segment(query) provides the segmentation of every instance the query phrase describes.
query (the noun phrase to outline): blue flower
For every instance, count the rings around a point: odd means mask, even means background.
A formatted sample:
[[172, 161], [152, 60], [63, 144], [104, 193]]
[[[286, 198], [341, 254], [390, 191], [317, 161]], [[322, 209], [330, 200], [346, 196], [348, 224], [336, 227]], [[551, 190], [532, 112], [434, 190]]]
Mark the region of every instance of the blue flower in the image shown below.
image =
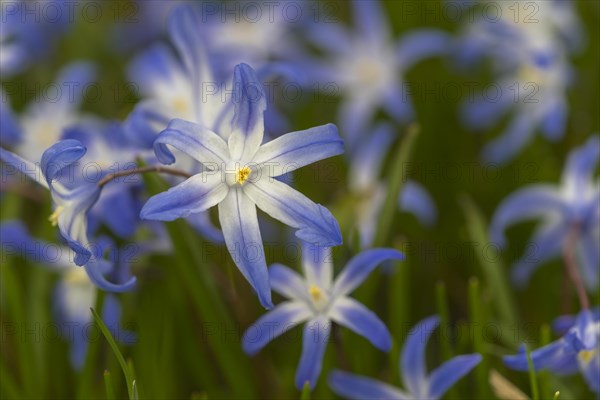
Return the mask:
[[[88, 277], [84, 269], [77, 267], [73, 262], [72, 252], [69, 248], [48, 243], [31, 237], [23, 224], [18, 221], [8, 221], [0, 224], [0, 244], [6, 254], [23, 256], [34, 262], [59, 273], [60, 277], [53, 291], [53, 309], [55, 318], [61, 327], [62, 335], [71, 345], [70, 357], [72, 365], [76, 370], [80, 370], [83, 366], [87, 352], [89, 339], [85, 334], [93, 320], [89, 309], [96, 306], [97, 291], [96, 287]], [[121, 329], [119, 325], [120, 315], [120, 306], [117, 298], [112, 295], [107, 295], [104, 300], [102, 316], [104, 321], [117, 339], [130, 344], [136, 336], [132, 333]], [[106, 240], [99, 244], [98, 253], [102, 253], [109, 244]], [[119, 263], [118, 268], [122, 268], [123, 263]]]
[[79, 266], [84, 266], [91, 280], [99, 287], [108, 291], [120, 292], [132, 289], [135, 284], [135, 277], [123, 284], [115, 284], [107, 281], [104, 275], [110, 266], [94, 253], [94, 244], [88, 239], [88, 212], [98, 199], [100, 195], [101, 189], [95, 182], [79, 182], [72, 186], [72, 175], [64, 173], [86, 154], [86, 149], [78, 140], [68, 139], [56, 143], [43, 153], [41, 165], [35, 164], [1, 148], [0, 157], [4, 162], [23, 173], [42, 186], [50, 190], [53, 202], [53, 212], [48, 220], [58, 228], [61, 236], [75, 253], [74, 263]]
[[339, 112], [340, 129], [347, 138], [351, 149], [356, 148], [359, 135], [364, 132], [378, 108], [382, 107], [391, 116], [399, 122], [408, 122], [414, 118], [414, 112], [401, 78], [410, 68], [423, 59], [434, 55], [445, 54], [449, 49], [450, 37], [443, 32], [431, 29], [417, 30], [407, 34], [397, 42], [392, 41], [391, 30], [387, 23], [379, 1], [352, 1], [356, 28], [355, 32], [350, 32], [336, 24], [326, 22], [315, 24], [309, 28], [307, 33], [310, 40], [332, 57], [324, 62], [311, 62], [307, 69], [324, 90], [331, 90], [332, 85], [341, 92], [343, 99]]
[[471, 354], [454, 357], [443, 364], [428, 375], [426, 368], [426, 360], [425, 347], [432, 332], [439, 324], [438, 316], [432, 316], [422, 321], [412, 329], [402, 351], [400, 359], [400, 368], [402, 372], [402, 379], [407, 391], [400, 389], [373, 379], [349, 373], [338, 371], [332, 372], [329, 377], [330, 386], [338, 395], [351, 399], [440, 399], [448, 389], [480, 363], [482, 357], [478, 354]]
[[[576, 318], [567, 318], [572, 324], [564, 336], [549, 344], [531, 352], [531, 357], [535, 370], [546, 369], [558, 375], [570, 375], [579, 371], [584, 377], [592, 391], [600, 394], [600, 348], [600, 311], [583, 310]], [[528, 371], [528, 366], [526, 350], [522, 345], [517, 355], [503, 357], [504, 363], [510, 368], [522, 371]]]
[[393, 249], [373, 249], [367, 250], [352, 258], [334, 281], [331, 249], [306, 245], [303, 248], [303, 263], [304, 279], [286, 266], [278, 264], [272, 265], [269, 269], [269, 277], [273, 289], [290, 300], [280, 304], [257, 321], [245, 332], [243, 339], [243, 348], [246, 353], [254, 355], [272, 340], [298, 324], [307, 321], [303, 334], [303, 349], [296, 375], [296, 387], [301, 390], [305, 383], [309, 382], [311, 389], [315, 386], [321, 371], [322, 361], [331, 329], [331, 321], [346, 327], [369, 340], [374, 346], [383, 351], [390, 351], [392, 344], [391, 337], [384, 323], [371, 311], [348, 295], [360, 285], [377, 265], [386, 260], [403, 260], [403, 254]]
[[204, 165], [204, 171], [165, 192], [150, 198], [141, 211], [141, 218], [168, 221], [204, 211], [218, 204], [219, 218], [227, 246], [237, 266], [258, 294], [262, 304], [267, 307], [271, 306], [270, 293], [263, 247], [256, 212], [256, 206], [271, 216], [296, 229], [296, 236], [305, 241], [328, 246], [339, 245], [343, 240], [337, 223], [329, 211], [275, 178], [291, 171], [325, 158], [343, 153], [343, 141], [339, 138], [336, 127], [330, 124], [284, 135], [266, 144], [262, 144], [264, 129], [263, 113], [266, 107], [266, 99], [262, 86], [251, 67], [243, 63], [235, 67], [234, 80], [234, 114], [231, 120], [231, 128], [218, 134], [203, 126], [194, 123], [176, 119], [155, 140], [155, 152], [159, 161], [168, 164], [175, 162], [175, 158], [166, 145], [171, 145]]
[[578, 253], [584, 279], [590, 290], [596, 290], [598, 285], [598, 270], [600, 263], [600, 183], [592, 179], [600, 154], [600, 136], [594, 135], [583, 146], [574, 150], [570, 153], [563, 173], [561, 187], [545, 184], [536, 184], [520, 189], [502, 202], [495, 212], [490, 229], [491, 240], [502, 247], [507, 243], [503, 233], [507, 227], [518, 221], [538, 217], [542, 218], [542, 222], [535, 232], [531, 242], [535, 245], [533, 254], [525, 255], [513, 265], [513, 277], [516, 283], [522, 285], [527, 283], [531, 275], [540, 264], [556, 257], [561, 253], [570, 235], [576, 234], [575, 251]]
[[[489, 162], [506, 163], [531, 141], [537, 129], [549, 140], [556, 141], [564, 135], [568, 113], [567, 91], [572, 82], [573, 72], [568, 60], [570, 50], [575, 46], [574, 42], [581, 42], [578, 22], [571, 3], [560, 1], [536, 2], [536, 14], [533, 18], [522, 10], [518, 16], [514, 14], [519, 11], [506, 2], [499, 3], [503, 17], [493, 22], [483, 17], [468, 28], [459, 42], [458, 58], [468, 61], [486, 56], [491, 59], [497, 79], [494, 86], [484, 90], [475, 98], [470, 98], [462, 105], [462, 119], [468, 127], [482, 131], [493, 127], [506, 115], [510, 113], [509, 122], [503, 132], [483, 149], [483, 158]], [[528, 19], [534, 18], [538, 22], [529, 23]]]
[[[375, 233], [387, 192], [386, 184], [381, 180], [382, 167], [386, 157], [393, 143], [394, 137], [393, 126], [381, 122], [371, 130], [371, 135], [360, 140], [358, 150], [351, 155], [349, 165], [349, 183], [350, 189], [356, 198], [354, 205], [353, 219], [359, 232], [361, 248], [369, 248], [373, 243]], [[434, 224], [437, 218], [437, 211], [435, 203], [425, 188], [414, 180], [406, 180], [397, 200], [399, 209], [413, 214], [422, 225], [430, 227]]]
[[[86, 119], [78, 109], [83, 100], [84, 87], [95, 77], [95, 68], [93, 64], [84, 62], [71, 63], [62, 69], [53, 85], [59, 89], [57, 100], [44, 97], [32, 101], [18, 118], [14, 116], [8, 104], [2, 104], [2, 137], [0, 141], [3, 146], [11, 146], [19, 156], [34, 162], [39, 162], [44, 151], [58, 140], [62, 139], [66, 129]], [[7, 88], [6, 94], [10, 94]], [[5, 116], [9, 118], [4, 121]]]

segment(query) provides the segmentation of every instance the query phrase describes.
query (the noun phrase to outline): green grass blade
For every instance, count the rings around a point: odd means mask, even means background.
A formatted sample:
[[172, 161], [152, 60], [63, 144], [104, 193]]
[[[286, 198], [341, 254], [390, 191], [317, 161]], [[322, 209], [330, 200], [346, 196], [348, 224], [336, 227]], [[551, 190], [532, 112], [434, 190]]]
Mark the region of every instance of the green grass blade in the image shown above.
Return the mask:
[[306, 382], [303, 387], [303, 388], [300, 399], [303, 400], [310, 400], [311, 396], [311, 393], [310, 386], [308, 382]]
[[405, 135], [399, 143], [399, 147], [395, 153], [395, 157], [390, 169], [391, 171], [387, 181], [387, 195], [379, 219], [377, 229], [374, 240], [374, 247], [380, 247], [389, 244], [391, 227], [398, 208], [398, 196], [401, 191], [405, 180], [403, 175], [406, 165], [410, 160], [416, 140], [420, 131], [420, 127], [413, 123], [408, 129]]
[[531, 358], [531, 354], [529, 348], [526, 346], [527, 361], [528, 365], [530, 382], [532, 394], [532, 400], [538, 400], [540, 399], [539, 394], [539, 388], [536, 374], [533, 363]]
[[487, 380], [489, 367], [487, 353], [481, 330], [481, 328], [484, 324], [483, 311], [481, 307], [481, 300], [479, 282], [477, 278], [471, 278], [469, 281], [469, 298], [470, 320], [474, 327], [479, 327], [473, 336], [473, 347], [474, 351], [482, 355], [483, 359], [479, 366], [475, 370], [475, 375], [477, 383], [475, 393], [477, 394], [476, 398], [489, 398], [490, 394], [487, 389], [488, 385]]
[[101, 318], [93, 308], [90, 308], [92, 313], [95, 321], [102, 333], [105, 338], [109, 344], [116, 358], [120, 365], [126, 380], [127, 388], [130, 399], [133, 399], [134, 379], [125, 360], [116, 343], [110, 332], [104, 323]]
[[486, 224], [481, 213], [471, 199], [466, 196], [464, 196], [459, 200], [466, 218], [468, 233], [471, 241], [478, 246], [475, 250], [484, 279], [493, 292], [494, 303], [501, 321], [506, 325], [510, 325], [517, 322], [517, 318], [516, 307], [513, 300], [506, 277], [504, 265], [497, 260], [493, 261], [485, 257], [485, 253], [483, 247], [490, 243]]
[[111, 376], [110, 372], [106, 369], [104, 372], [104, 380], [107, 400], [116, 400], [117, 398], [115, 394], [115, 393]]

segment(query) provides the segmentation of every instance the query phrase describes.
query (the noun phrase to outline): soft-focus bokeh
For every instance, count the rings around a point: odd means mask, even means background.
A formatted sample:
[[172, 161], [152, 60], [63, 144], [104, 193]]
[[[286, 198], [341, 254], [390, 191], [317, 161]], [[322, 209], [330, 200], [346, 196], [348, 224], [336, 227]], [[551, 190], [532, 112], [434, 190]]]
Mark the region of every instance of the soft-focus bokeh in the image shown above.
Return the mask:
[[[333, 122], [344, 140], [345, 153], [306, 166], [282, 179], [333, 214], [341, 229], [344, 244], [333, 249], [335, 274], [360, 250], [389, 246], [405, 253], [405, 261], [382, 263], [352, 295], [385, 322], [394, 341], [390, 353], [384, 353], [350, 330], [334, 325], [320, 377], [310, 398], [337, 398], [327, 381], [334, 369], [360, 374], [403, 388], [397, 359], [412, 326], [436, 313], [442, 320], [426, 348], [429, 371], [455, 355], [480, 352], [484, 360], [447, 392], [444, 398], [540, 398], [579, 399], [597, 397], [581, 372], [563, 376], [543, 369], [535, 375], [535, 396], [528, 372], [509, 369], [501, 357], [517, 353], [520, 343], [533, 350], [562, 336], [551, 329], [556, 317], [580, 313], [580, 302], [564, 263], [569, 241], [539, 242], [533, 235], [540, 220], [520, 218], [506, 230], [505, 246], [498, 244], [490, 225], [501, 203], [515, 191], [536, 183], [559, 185], [570, 152], [590, 142], [600, 129], [600, 1], [521, 1], [380, 1], [381, 16], [349, 1], [187, 2], [195, 11], [203, 49], [215, 75], [201, 87], [209, 91], [232, 78], [234, 65], [244, 62], [256, 69], [268, 92], [265, 139]], [[195, 219], [140, 223], [138, 214], [147, 199], [180, 181], [168, 175], [150, 174], [108, 184], [105, 191], [119, 199], [90, 212], [95, 244], [118, 266], [109, 279], [121, 283], [130, 275], [138, 277], [134, 291], [112, 294], [95, 289], [83, 269], [55, 255], [69, 253], [48, 217], [53, 213], [49, 192], [21, 175], [7, 162], [2, 165], [1, 195], [0, 398], [138, 398], [142, 399], [301, 398], [294, 379], [302, 345], [302, 328], [296, 327], [273, 341], [253, 357], [244, 354], [241, 343], [244, 331], [266, 312], [222, 243], [216, 207], [210, 209], [211, 224]], [[117, 135], [144, 149], [133, 153], [124, 144], [100, 149], [89, 174], [134, 162], [141, 166], [156, 163], [143, 123], [158, 114], [152, 126], [159, 133], [172, 118], [194, 119], [186, 94], [190, 84], [179, 80], [169, 64], [147, 50], [160, 48], [181, 59], [168, 27], [169, 16], [183, 1], [16, 1], [2, 0], [0, 46], [1, 85], [1, 147], [39, 164], [44, 151], [61, 138]], [[301, 271], [300, 244], [291, 228], [258, 211], [267, 264], [280, 263]], [[135, 374], [135, 389], [128, 388], [120, 363], [93, 319], [89, 303], [109, 326], [131, 373]], [[599, 306], [598, 258], [584, 261], [576, 255], [586, 282], [591, 305]], [[599, 213], [590, 212], [581, 223], [592, 228], [587, 247], [598, 254]], [[511, 266], [526, 254], [525, 264], [540, 264], [527, 282], [520, 282]], [[600, 208], [598, 189], [591, 194], [591, 203]], [[91, 139], [88, 155], [102, 146]], [[480, 104], [482, 89], [491, 100]], [[600, 357], [598, 342], [590, 357]], [[212, 100], [196, 99], [200, 106]], [[597, 186], [597, 168], [591, 168]], [[275, 305], [283, 298], [273, 294]]]

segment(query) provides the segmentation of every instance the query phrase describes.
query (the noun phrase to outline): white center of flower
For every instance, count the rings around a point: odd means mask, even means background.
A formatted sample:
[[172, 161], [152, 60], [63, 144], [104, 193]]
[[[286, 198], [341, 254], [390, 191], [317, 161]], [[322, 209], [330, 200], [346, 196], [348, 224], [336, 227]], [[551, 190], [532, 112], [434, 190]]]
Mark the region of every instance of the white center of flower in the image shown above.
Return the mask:
[[367, 58], [359, 60], [356, 66], [356, 73], [360, 80], [362, 84], [367, 85], [371, 85], [377, 83], [381, 77], [382, 73], [381, 68], [378, 63], [375, 62]]
[[312, 301], [314, 308], [319, 311], [323, 310], [327, 306], [329, 302], [329, 297], [325, 291], [318, 286], [314, 284], [310, 284], [308, 288], [308, 292]]

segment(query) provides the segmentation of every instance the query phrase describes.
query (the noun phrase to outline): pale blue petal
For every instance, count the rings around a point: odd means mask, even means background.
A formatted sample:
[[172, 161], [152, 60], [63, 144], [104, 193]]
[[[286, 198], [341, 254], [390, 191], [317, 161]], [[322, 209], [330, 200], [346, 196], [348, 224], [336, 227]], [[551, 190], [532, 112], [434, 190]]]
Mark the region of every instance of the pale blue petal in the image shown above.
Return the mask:
[[403, 70], [406, 71], [417, 63], [427, 58], [434, 56], [438, 56], [448, 54], [452, 48], [451, 43], [451, 36], [441, 30], [429, 29], [410, 30], [410, 33], [403, 35], [399, 41], [396, 50], [396, 57]]
[[594, 135], [587, 140], [585, 144], [570, 152], [567, 160], [562, 179], [564, 183], [570, 186], [573, 193], [581, 193], [585, 191], [585, 187], [589, 184], [593, 177], [596, 166], [600, 157], [600, 136]]
[[[573, 364], [577, 362], [575, 352], [566, 350], [565, 341], [561, 339], [531, 352], [531, 359], [535, 370], [548, 369], [557, 373], [573, 372]], [[504, 356], [503, 360], [506, 366], [512, 369], [523, 371], [529, 371], [527, 356], [524, 346], [521, 346], [517, 355], [511, 356]]]
[[344, 297], [336, 299], [330, 310], [330, 316], [333, 321], [347, 328], [369, 340], [374, 346], [383, 351], [390, 351], [392, 344], [391, 336], [386, 326], [377, 316], [377, 315], [360, 303], [348, 297]]
[[356, 400], [368, 399], [377, 400], [411, 400], [411, 396], [392, 386], [373, 379], [345, 372], [335, 370], [329, 374], [328, 381], [331, 388], [336, 394], [344, 398]]
[[49, 188], [41, 169], [38, 164], [24, 159], [19, 156], [0, 147], [0, 158], [6, 165], [4, 168], [4, 172], [5, 176], [10, 175], [17, 172], [17, 171], [25, 175], [34, 181], [47, 189]]
[[359, 286], [377, 266], [384, 261], [391, 260], [401, 261], [405, 258], [402, 252], [393, 249], [381, 248], [366, 250], [357, 255], [350, 260], [336, 279], [333, 288], [333, 292], [335, 296], [340, 296], [347, 295]]
[[209, 129], [197, 124], [179, 119], [175, 119], [170, 122], [168, 127], [157, 137], [154, 146], [155, 153], [160, 162], [164, 164], [171, 164], [175, 162], [175, 158], [166, 145], [170, 145], [187, 154], [196, 160], [206, 165], [211, 165], [214, 167], [222, 167], [226, 160], [229, 160], [229, 154], [226, 143], [221, 137]]
[[514, 100], [512, 96], [508, 95], [499, 96], [498, 101], [492, 101], [480, 95], [478, 98], [465, 101], [461, 104], [461, 110], [460, 112], [462, 124], [471, 129], [476, 129], [482, 132], [490, 129], [498, 123], [507, 113], [514, 104]]
[[128, 73], [129, 79], [137, 83], [141, 95], [148, 96], [156, 96], [161, 94], [160, 87], [168, 82], [175, 76], [181, 76], [184, 72], [179, 62], [175, 57], [171, 49], [162, 43], [154, 45], [135, 58], [128, 67]]
[[302, 265], [304, 272], [305, 278], [308, 284], [315, 284], [322, 289], [329, 290], [332, 284], [333, 270], [333, 260], [332, 249], [329, 247], [316, 246], [309, 243], [303, 242], [302, 245]]
[[251, 326], [246, 331], [242, 339], [243, 351], [252, 356], [257, 353], [272, 340], [299, 324], [309, 319], [312, 314], [305, 304], [301, 302], [284, 302], [265, 314]]
[[358, 143], [357, 143], [361, 135], [365, 134], [369, 121], [374, 114], [377, 107], [374, 103], [363, 98], [348, 98], [342, 102], [338, 109], [338, 117], [340, 130], [345, 139], [347, 146], [353, 153]]
[[234, 116], [232, 121], [231, 132], [228, 141], [231, 156], [233, 160], [239, 160], [250, 161], [252, 160], [262, 142], [264, 133], [264, 113], [267, 107], [266, 96], [262, 84], [258, 79], [254, 70], [246, 64], [243, 63], [236, 66], [234, 70], [233, 90]]
[[92, 213], [96, 216], [102, 219], [109, 229], [118, 236], [122, 238], [127, 238], [132, 236], [137, 230], [139, 219], [140, 205], [131, 190], [124, 188], [118, 191], [113, 191], [109, 193], [105, 191], [95, 207], [92, 209]]
[[597, 347], [589, 361], [579, 360], [579, 366], [584, 377], [590, 389], [600, 396], [600, 352]]
[[301, 193], [287, 185], [272, 178], [263, 177], [253, 182], [248, 181], [243, 187], [243, 191], [258, 207], [272, 217], [297, 230], [296, 237], [307, 242], [322, 246], [334, 246], [342, 243], [342, 236], [337, 222], [331, 213], [324, 207], [313, 202]]
[[91, 281], [99, 288], [105, 291], [110, 292], [121, 293], [130, 291], [134, 289], [137, 281], [137, 279], [133, 276], [127, 281], [119, 284], [108, 281], [104, 275], [105, 270], [107, 269], [105, 265], [101, 265], [107, 262], [106, 261], [97, 259], [96, 257], [91, 257], [84, 267]]
[[424, 225], [430, 227], [434, 224], [437, 218], [437, 210], [432, 198], [423, 186], [412, 180], [408, 180], [404, 185], [398, 200], [398, 204], [401, 210], [411, 213]]
[[219, 218], [228, 250], [234, 262], [256, 292], [262, 305], [266, 308], [273, 308], [268, 274], [255, 204], [239, 189], [232, 188], [223, 201], [218, 204]]
[[407, 387], [413, 396], [417, 398], [426, 397], [427, 385], [426, 356], [425, 352], [426, 346], [430, 336], [440, 322], [438, 316], [431, 316], [421, 321], [410, 331], [402, 350], [400, 361], [400, 369], [402, 373], [402, 377], [405, 387]]
[[482, 358], [480, 354], [471, 354], [469, 355], [463, 355], [455, 357], [446, 362], [431, 372], [429, 379], [429, 390], [428, 397], [435, 398], [441, 398], [446, 392], [452, 386], [460, 379], [467, 374], [481, 362]]
[[78, 107], [83, 100], [83, 96], [86, 92], [84, 89], [91, 83], [92, 83], [96, 76], [96, 66], [89, 62], [76, 62], [70, 64], [62, 69], [58, 75], [56, 84], [65, 89], [63, 95], [59, 97], [57, 104], [61, 107], [68, 109], [74, 109]]
[[193, 176], [185, 181], [171, 188], [166, 192], [160, 193], [150, 198], [141, 210], [140, 217], [143, 219], [166, 221], [171, 221], [179, 218], [183, 218], [195, 213], [203, 212], [221, 202], [228, 195], [229, 187], [222, 180], [221, 174], [217, 172], [204, 172]]
[[598, 320], [595, 316], [593, 311], [588, 309], [580, 312], [576, 319], [575, 325], [571, 328], [565, 336], [565, 341], [571, 349], [577, 352], [584, 350], [591, 350], [598, 347], [599, 338], [594, 325]]
[[544, 116], [542, 120], [541, 127], [542, 134], [549, 140], [556, 141], [564, 135], [568, 116], [568, 106], [565, 98], [560, 97], [555, 99], [544, 99], [544, 101], [550, 102], [553, 104], [548, 105]]
[[13, 146], [17, 144], [21, 138], [22, 132], [19, 122], [13, 112], [8, 101], [4, 101], [5, 97], [5, 94], [0, 87], [0, 104], [0, 145], [5, 146]]
[[295, 382], [298, 390], [302, 390], [307, 381], [312, 389], [314, 389], [322, 368], [322, 362], [329, 338], [332, 323], [323, 317], [318, 317], [309, 321], [305, 326], [303, 333], [303, 344], [302, 353], [296, 373]]
[[353, 49], [350, 33], [341, 24], [325, 23], [316, 23], [311, 25], [309, 29], [306, 30], [306, 36], [309, 41], [328, 53], [336, 55], [347, 54], [351, 53]]
[[405, 84], [393, 83], [386, 89], [383, 95], [384, 97], [384, 101], [382, 105], [386, 112], [392, 116], [397, 122], [406, 123], [413, 121], [415, 116], [414, 108], [411, 99], [411, 94], [410, 85], [401, 86]]
[[301, 131], [291, 132], [269, 142], [260, 147], [255, 156], [253, 162], [263, 165], [263, 171], [269, 175], [275, 177], [292, 171], [320, 160], [338, 155], [344, 153], [344, 146], [343, 141], [338, 134], [336, 126], [332, 124], [328, 124]]
[[528, 283], [532, 275], [541, 263], [558, 256], [561, 252], [563, 247], [563, 243], [568, 234], [569, 227], [565, 221], [557, 219], [544, 224], [536, 230], [535, 234], [528, 242], [526, 249], [526, 253], [513, 265], [511, 273], [511, 278], [516, 285], [522, 287]]
[[349, 183], [353, 190], [359, 191], [371, 188], [375, 182], [379, 181], [382, 165], [389, 151], [394, 138], [394, 127], [386, 123], [380, 123], [371, 130], [358, 145], [352, 155], [350, 165], [350, 175], [352, 178]]
[[68, 139], [57, 142], [44, 152], [41, 161], [41, 169], [49, 186], [52, 186], [52, 182], [59, 174], [63, 169], [81, 159], [85, 154], [87, 150], [83, 144], [77, 140], [72, 139]]
[[588, 290], [594, 292], [598, 290], [600, 270], [600, 229], [597, 227], [586, 232], [579, 238], [578, 245], [579, 259], [583, 276], [583, 280]]
[[375, 45], [379, 45], [383, 42], [387, 41], [390, 35], [390, 30], [385, 15], [382, 4], [378, 1], [353, 0], [352, 2], [354, 21], [358, 29], [358, 33], [360, 37], [366, 39]]
[[525, 187], [512, 194], [503, 201], [498, 207], [494, 214], [490, 228], [490, 237], [493, 242], [501, 246], [506, 245], [506, 239], [503, 232], [511, 225], [516, 222], [546, 215], [555, 212], [560, 212], [563, 208], [562, 198], [554, 186], [541, 184], [536, 184]]
[[534, 117], [529, 113], [521, 113], [511, 120], [508, 126], [502, 134], [491, 142], [486, 145], [482, 153], [482, 157], [489, 162], [501, 164], [505, 164], [511, 160], [519, 151], [529, 143], [533, 136], [535, 125]]
[[136, 105], [123, 124], [125, 134], [132, 144], [143, 149], [152, 149], [154, 142], [161, 131], [166, 128], [172, 116], [164, 115], [164, 105], [154, 100], [143, 100]]
[[272, 289], [281, 295], [294, 300], [309, 300], [307, 288], [304, 281], [300, 275], [286, 266], [279, 264], [275, 264], [269, 267], [269, 280]]

